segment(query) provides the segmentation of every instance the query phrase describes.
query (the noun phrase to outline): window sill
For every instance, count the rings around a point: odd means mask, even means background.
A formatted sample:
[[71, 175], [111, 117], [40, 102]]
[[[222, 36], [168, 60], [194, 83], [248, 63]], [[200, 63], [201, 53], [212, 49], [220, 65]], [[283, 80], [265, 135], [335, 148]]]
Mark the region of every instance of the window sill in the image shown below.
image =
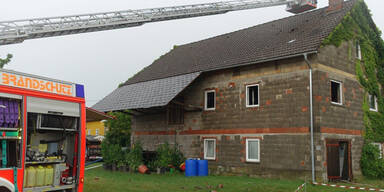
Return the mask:
[[370, 109], [372, 108], [368, 109], [372, 112], [378, 112], [378, 110], [376, 109]]
[[246, 160], [246, 163], [260, 163], [260, 160], [256, 161], [258, 160]]
[[216, 161], [216, 158], [204, 158], [204, 160], [212, 161]]
[[174, 126], [181, 126], [179, 125], [183, 126], [185, 124], [183, 123], [167, 123], [167, 125]]
[[346, 107], [341, 103], [339, 103], [331, 102], [331, 105], [341, 107]]
[[246, 108], [253, 108], [260, 107], [260, 105], [246, 105]]

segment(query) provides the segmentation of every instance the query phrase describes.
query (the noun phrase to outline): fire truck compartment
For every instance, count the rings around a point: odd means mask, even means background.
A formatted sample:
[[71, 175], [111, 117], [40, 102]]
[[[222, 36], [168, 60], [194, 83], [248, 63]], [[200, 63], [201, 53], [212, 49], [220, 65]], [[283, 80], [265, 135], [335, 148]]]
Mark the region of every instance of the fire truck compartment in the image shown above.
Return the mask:
[[[51, 189], [61, 188], [71, 191], [73, 186], [76, 182], [78, 166], [78, 139], [80, 123], [80, 108], [79, 104], [31, 97], [27, 99], [27, 145], [24, 187], [28, 189], [49, 191]], [[46, 180], [42, 183], [41, 179]]]
[[14, 95], [1, 93], [0, 96], [0, 152], [1, 156], [0, 161], [0, 168], [4, 168], [21, 167], [20, 155], [21, 156], [20, 148], [21, 140], [21, 126], [22, 119], [21, 114], [22, 110], [21, 105], [22, 102], [21, 97]]

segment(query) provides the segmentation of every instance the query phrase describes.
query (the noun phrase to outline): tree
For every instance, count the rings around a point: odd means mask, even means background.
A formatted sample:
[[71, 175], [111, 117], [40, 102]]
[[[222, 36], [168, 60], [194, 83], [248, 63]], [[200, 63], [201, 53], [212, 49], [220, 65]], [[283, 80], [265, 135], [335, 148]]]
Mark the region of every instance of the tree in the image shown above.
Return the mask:
[[13, 56], [12, 54], [7, 54], [7, 57], [5, 59], [1, 59], [0, 57], [0, 68], [3, 68], [4, 66], [4, 65], [8, 64], [11, 60]]
[[105, 126], [108, 127], [105, 138], [102, 143], [102, 155], [105, 163], [110, 165], [115, 163], [115, 165], [119, 162], [123, 161], [125, 157], [124, 158], [125, 151], [123, 151], [123, 148], [130, 148], [131, 124], [131, 116], [126, 113], [120, 112], [111, 112], [108, 114], [116, 118], [112, 119], [105, 122]]
[[131, 126], [131, 117], [129, 114], [121, 112], [111, 112], [108, 114], [116, 118], [109, 120], [108, 119], [105, 123], [106, 127], [110, 130], [107, 131], [105, 140], [106, 140], [111, 144], [116, 144], [122, 147], [128, 147], [130, 146]]

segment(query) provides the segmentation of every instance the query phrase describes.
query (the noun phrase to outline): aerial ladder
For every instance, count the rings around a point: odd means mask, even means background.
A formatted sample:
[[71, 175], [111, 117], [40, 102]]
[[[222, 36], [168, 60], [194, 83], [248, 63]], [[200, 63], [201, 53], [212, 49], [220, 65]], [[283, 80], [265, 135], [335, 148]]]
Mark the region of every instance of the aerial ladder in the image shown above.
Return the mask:
[[87, 14], [64, 16], [40, 18], [8, 21], [0, 21], [0, 45], [22, 43], [24, 40], [67, 35], [117, 29], [139, 26], [146, 23], [170, 20], [203, 16], [221, 14], [233, 11], [252, 9], [276, 6], [287, 5], [287, 11], [296, 14], [317, 8], [317, 0], [233, 0], [229, 1], [179, 6], [146, 9], [132, 10]]

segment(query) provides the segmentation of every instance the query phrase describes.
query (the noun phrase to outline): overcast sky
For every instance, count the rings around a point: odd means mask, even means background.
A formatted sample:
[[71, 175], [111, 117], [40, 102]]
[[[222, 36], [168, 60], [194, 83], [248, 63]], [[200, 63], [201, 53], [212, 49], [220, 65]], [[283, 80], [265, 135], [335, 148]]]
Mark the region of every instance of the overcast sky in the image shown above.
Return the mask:
[[[170, 50], [174, 46], [188, 43], [249, 27], [291, 15], [285, 11], [285, 6], [258, 9], [243, 11], [239, 11], [226, 14], [146, 24], [139, 27], [66, 36], [31, 40], [26, 41], [20, 44], [0, 46], [0, 56], [4, 57], [7, 53], [12, 53], [15, 59], [5, 68], [19, 71], [78, 83], [85, 85], [86, 92], [87, 106], [91, 106], [111, 92], [117, 87], [119, 83], [123, 82], [146, 66], [150, 65], [153, 61]], [[56, 16], [133, 9], [149, 8], [211, 2], [217, 2], [213, 0], [101, 0], [16, 0], [2, 0], [1, 6], [3, 7], [0, 13], [0, 21], [41, 17]], [[365, 0], [371, 10], [377, 26], [384, 32], [384, 14], [382, 10], [384, 6], [384, 0]], [[329, 0], [318, 0], [320, 7], [326, 6]]]

